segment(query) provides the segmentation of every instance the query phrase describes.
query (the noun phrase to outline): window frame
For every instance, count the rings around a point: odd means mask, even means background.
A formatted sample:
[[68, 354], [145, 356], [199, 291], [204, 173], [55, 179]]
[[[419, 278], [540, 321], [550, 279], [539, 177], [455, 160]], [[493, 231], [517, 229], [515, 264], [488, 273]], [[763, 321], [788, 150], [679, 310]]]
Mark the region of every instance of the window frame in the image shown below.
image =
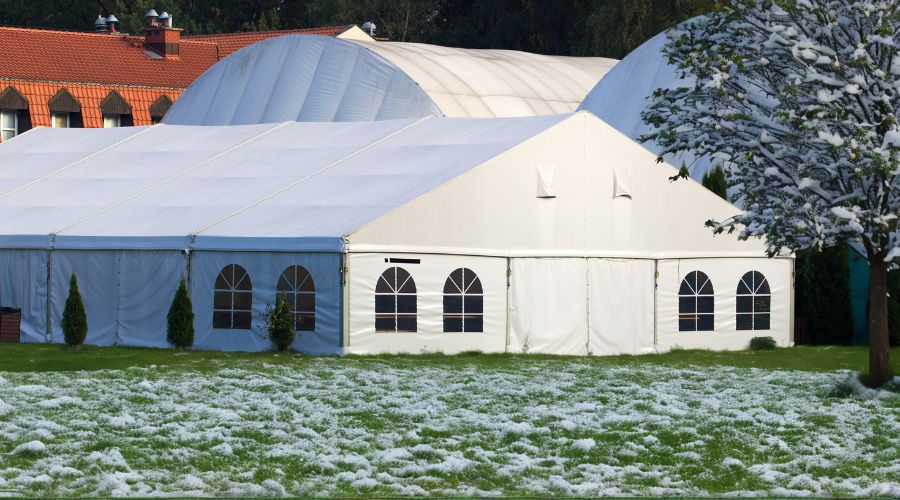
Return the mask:
[[[7, 141], [19, 135], [19, 114], [18, 110], [6, 109], [0, 109], [0, 143]], [[13, 122], [13, 128], [5, 127], [3, 125], [3, 115], [11, 115]], [[3, 137], [3, 132], [12, 131], [12, 135], [5, 139]]]
[[[51, 112], [51, 128], [71, 128], [71, 112]], [[58, 127], [55, 120], [56, 117], [65, 117], [65, 127]]]
[[[700, 332], [715, 331], [715, 294], [713, 284], [709, 276], [701, 271], [695, 270], [686, 274], [680, 283], [678, 294], [678, 332]], [[686, 310], [684, 305], [691, 305], [692, 300], [692, 310]], [[689, 293], [683, 293], [686, 285]], [[686, 326], [692, 321], [692, 329]], [[693, 276], [693, 283], [688, 280]], [[708, 293], [703, 293], [708, 288]]]
[[[767, 279], [764, 274], [753, 269], [744, 274], [739, 281], [736, 290], [736, 303], [735, 307], [736, 321], [736, 331], [762, 331], [771, 330], [771, 305], [772, 293]], [[749, 311], [741, 311], [742, 303], [749, 305]], [[745, 318], [750, 318], [749, 328], [741, 321]], [[742, 284], [746, 291], [742, 293]], [[750, 282], [746, 281], [749, 276]], [[762, 279], [757, 282], [757, 278]]]
[[[392, 266], [384, 271], [379, 277], [375, 289], [375, 333], [414, 333], [418, 332], [417, 311], [417, 290], [414, 278], [406, 269], [398, 266]], [[378, 325], [392, 319], [393, 328], [386, 328]], [[404, 320], [406, 328], [400, 328], [401, 320]], [[400, 283], [402, 271], [404, 280]], [[409, 297], [413, 300], [400, 300]], [[383, 307], [388, 304], [387, 310]], [[392, 300], [386, 300], [389, 296]]]
[[[484, 333], [484, 293], [482, 284], [478, 274], [468, 268], [457, 268], [448, 275], [443, 290], [443, 333]], [[466, 312], [467, 308], [477, 304], [476, 312]], [[452, 324], [459, 319], [459, 329], [452, 326], [448, 328], [448, 322]], [[459, 272], [459, 284], [453, 277]], [[474, 325], [470, 328], [466, 328], [468, 321]], [[472, 279], [468, 280], [467, 273], [471, 273]], [[448, 306], [453, 307], [452, 311], [448, 313]], [[458, 313], [456, 306], [458, 297]]]
[[[287, 295], [291, 304], [292, 322], [295, 332], [315, 331], [316, 305], [316, 294], [315, 281], [310, 271], [305, 267], [301, 265], [290, 265], [280, 274], [276, 287], [276, 293], [279, 294], [283, 293]], [[299, 310], [299, 299], [308, 296], [312, 296], [312, 309]], [[299, 271], [305, 273], [303, 280], [298, 282]], [[308, 282], [312, 290], [304, 290], [303, 288]], [[286, 289], [282, 289], [283, 282], [290, 287]], [[308, 318], [308, 322], [303, 318]]]
[[[122, 115], [118, 114], [103, 114], [102, 116], [103, 124], [103, 128], [122, 128]], [[107, 119], [114, 119], [116, 125], [107, 126]]]
[[[252, 330], [253, 308], [253, 294], [252, 279], [246, 269], [237, 264], [228, 264], [219, 271], [213, 286], [212, 328], [219, 330]], [[238, 308], [236, 298], [244, 295], [248, 295], [247, 308]], [[229, 308], [217, 307], [223, 295], [228, 295]], [[222, 314], [227, 314], [228, 320], [227, 326], [217, 323]], [[240, 324], [236, 324], [235, 317], [246, 318], [246, 323], [242, 320]], [[220, 277], [225, 283], [227, 288], [220, 288]], [[246, 281], [247, 288], [237, 288]], [[230, 277], [225, 273], [230, 270]], [[239, 269], [243, 274], [238, 274]]]

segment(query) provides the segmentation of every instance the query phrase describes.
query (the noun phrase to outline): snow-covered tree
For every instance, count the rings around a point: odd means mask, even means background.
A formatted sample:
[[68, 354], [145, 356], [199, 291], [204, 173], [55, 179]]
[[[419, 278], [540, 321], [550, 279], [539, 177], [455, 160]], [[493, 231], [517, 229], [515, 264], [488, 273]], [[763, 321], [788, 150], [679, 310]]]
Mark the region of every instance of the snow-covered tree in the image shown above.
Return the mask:
[[652, 135], [664, 149], [663, 154], [686, 150], [728, 160], [728, 183], [734, 190], [732, 199], [744, 212], [726, 221], [709, 221], [715, 232], [736, 231], [740, 238], [765, 237], [770, 254], [849, 241], [865, 247], [870, 265], [870, 301], [869, 318], [870, 352], [869, 384], [878, 387], [891, 379], [888, 342], [886, 276], [890, 266], [900, 264], [900, 235], [897, 216], [900, 209], [900, 97], [900, 0], [733, 0], [727, 10], [688, 21], [670, 32], [665, 55], [693, 85], [672, 90], [658, 90], [643, 118], [656, 128]]

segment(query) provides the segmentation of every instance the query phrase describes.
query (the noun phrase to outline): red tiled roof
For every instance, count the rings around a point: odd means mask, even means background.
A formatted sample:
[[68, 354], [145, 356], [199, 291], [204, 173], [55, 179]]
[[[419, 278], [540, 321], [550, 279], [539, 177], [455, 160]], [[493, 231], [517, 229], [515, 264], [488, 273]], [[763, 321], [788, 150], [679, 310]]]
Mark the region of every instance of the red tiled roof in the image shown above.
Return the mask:
[[342, 25], [338, 26], [286, 30], [232, 33], [203, 35], [183, 36], [181, 40], [199, 41], [215, 43], [219, 48], [219, 57], [223, 58], [240, 49], [248, 45], [267, 39], [280, 36], [295, 34], [312, 34], [328, 36], [335, 36], [346, 30], [350, 26]]
[[80, 104], [84, 128], [99, 128], [103, 126], [100, 103], [114, 89], [132, 106], [132, 118], [135, 126], [151, 125], [151, 118], [149, 108], [161, 95], [167, 95], [173, 101], [179, 97], [182, 91], [178, 89], [160, 89], [107, 85], [68, 83], [62, 84], [0, 78], [0, 92], [13, 85], [28, 102], [32, 126], [50, 126], [50, 112], [48, 106], [49, 100], [64, 86]]
[[218, 61], [217, 46], [213, 43], [185, 40], [180, 43], [180, 55], [176, 57], [156, 58], [147, 55], [143, 48], [143, 37], [33, 29], [1, 27], [0, 32], [0, 45], [2, 52], [0, 59], [0, 77], [52, 81], [102, 83], [124, 85], [177, 88], [185, 88], [198, 76]]

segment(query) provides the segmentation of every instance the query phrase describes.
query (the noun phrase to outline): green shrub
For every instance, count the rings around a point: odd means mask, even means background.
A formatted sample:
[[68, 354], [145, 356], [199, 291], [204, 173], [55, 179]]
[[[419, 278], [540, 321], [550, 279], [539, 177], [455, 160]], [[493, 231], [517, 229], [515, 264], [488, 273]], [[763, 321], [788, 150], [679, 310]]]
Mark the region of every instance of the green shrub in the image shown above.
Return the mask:
[[776, 349], [777, 345], [775, 339], [769, 335], [765, 337], [753, 337], [750, 342], [750, 350], [769, 350]]
[[184, 277], [182, 277], [168, 312], [167, 319], [167, 339], [170, 344], [178, 348], [190, 348], [194, 340], [194, 313], [192, 307], [192, 303], [188, 294]]
[[888, 273], [887, 286], [889, 296], [888, 303], [888, 314], [889, 340], [891, 346], [900, 346], [900, 269], [896, 269]]
[[293, 322], [293, 312], [285, 293], [279, 293], [276, 299], [276, 304], [274, 308], [267, 306], [265, 313], [265, 324], [269, 337], [275, 348], [279, 352], [287, 350], [294, 342], [296, 335]]
[[720, 165], [717, 166], [703, 175], [701, 183], [705, 187], [727, 201], [727, 182], [725, 176], [724, 171]]
[[73, 271], [70, 281], [70, 288], [63, 313], [61, 325], [66, 343], [71, 346], [80, 346], [86, 338], [88, 328], [86, 314], [81, 296], [79, 292], [76, 276]]
[[853, 317], [848, 248], [843, 242], [837, 245], [819, 250], [811, 249], [798, 252], [796, 260], [795, 315], [799, 318], [805, 318], [811, 339], [800, 339], [818, 345], [848, 345], [853, 339]]

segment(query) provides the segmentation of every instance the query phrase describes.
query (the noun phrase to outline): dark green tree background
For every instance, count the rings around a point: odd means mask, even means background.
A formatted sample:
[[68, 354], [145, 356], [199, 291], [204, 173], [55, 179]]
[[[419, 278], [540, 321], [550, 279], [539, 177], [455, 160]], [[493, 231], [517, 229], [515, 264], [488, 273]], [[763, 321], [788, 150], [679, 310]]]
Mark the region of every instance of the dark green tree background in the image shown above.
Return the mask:
[[98, 15], [115, 14], [120, 21], [120, 31], [136, 34], [143, 33], [144, 13], [150, 8], [173, 14], [175, 26], [184, 29], [186, 34], [196, 34], [354, 24], [372, 21], [378, 26], [378, 35], [394, 40], [422, 42], [472, 48], [501, 48], [562, 55], [622, 57], [645, 40], [685, 19], [720, 7], [722, 0], [88, 0], [0, 0], [0, 24], [5, 25], [90, 31]]

